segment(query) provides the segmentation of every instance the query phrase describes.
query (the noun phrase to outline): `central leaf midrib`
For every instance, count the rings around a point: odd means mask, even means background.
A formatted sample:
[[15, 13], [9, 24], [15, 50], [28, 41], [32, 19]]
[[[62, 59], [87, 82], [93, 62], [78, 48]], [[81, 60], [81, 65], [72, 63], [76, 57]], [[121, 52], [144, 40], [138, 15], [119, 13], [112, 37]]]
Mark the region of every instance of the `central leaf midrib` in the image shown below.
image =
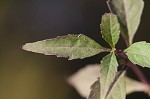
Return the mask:
[[85, 47], [75, 46], [71, 47], [73, 46], [65, 46], [67, 47], [63, 46], [59, 46], [55, 47], [46, 47], [49, 48], [61, 48], [59, 49], [65, 48], [78, 49], [87, 49], [98, 50], [102, 51], [103, 49], [105, 51], [109, 49], [103, 48], [96, 48], [92, 47], [94, 48], [90, 47]]
[[112, 26], [111, 22], [112, 24], [111, 20], [111, 16], [109, 16], [109, 22], [110, 20], [109, 24], [109, 28], [111, 41], [112, 45], [110, 46], [114, 47], [112, 34], [112, 29], [111, 24]]
[[[110, 73], [110, 69], [112, 65], [111, 66], [112, 60], [113, 54], [112, 54], [110, 59], [110, 63], [108, 69], [109, 67], [108, 72], [106, 77], [108, 78], [108, 75], [112, 74]], [[105, 99], [107, 95], [107, 93], [109, 89], [108, 88], [106, 94]], [[106, 83], [108, 83], [108, 79], [106, 79]], [[113, 82], [112, 80], [111, 84]]]

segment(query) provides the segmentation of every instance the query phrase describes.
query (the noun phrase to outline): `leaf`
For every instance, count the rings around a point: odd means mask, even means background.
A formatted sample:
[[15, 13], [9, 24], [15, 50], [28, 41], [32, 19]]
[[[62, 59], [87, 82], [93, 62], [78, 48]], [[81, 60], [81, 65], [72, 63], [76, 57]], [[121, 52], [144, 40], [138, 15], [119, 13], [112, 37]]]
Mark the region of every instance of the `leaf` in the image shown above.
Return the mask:
[[28, 43], [23, 46], [23, 49], [29, 51], [35, 52], [37, 53], [41, 53], [47, 55], [55, 55], [59, 57], [69, 57], [69, 60], [76, 59], [80, 58], [81, 59], [95, 55], [100, 53], [101, 52], [109, 51], [109, 50], [103, 47], [90, 38], [82, 34], [77, 35], [71, 34], [70, 35], [64, 36], [60, 36], [56, 38], [50, 39], [45, 40], [32, 43]]
[[89, 94], [88, 99], [101, 99], [100, 96], [100, 85], [99, 78], [96, 82], [95, 81], [93, 85], [92, 83], [90, 95]]
[[[93, 81], [95, 81], [99, 76], [100, 75], [99, 70], [99, 64], [91, 64], [89, 65], [88, 65], [81, 69], [76, 73], [69, 77], [68, 82], [71, 85], [75, 88], [76, 88], [77, 91], [81, 96], [85, 98], [89, 96], [89, 98], [96, 96], [94, 93], [94, 89], [95, 91], [96, 89], [100, 92], [98, 88], [99, 86], [100, 88], [99, 84], [100, 86], [98, 79], [93, 85]], [[118, 91], [116, 92], [117, 96], [118, 96], [119, 92], [125, 92], [125, 90], [123, 86], [125, 86], [124, 83], [125, 82], [126, 82], [126, 92], [127, 95], [132, 93], [135, 92], [145, 92], [150, 93], [150, 86], [147, 85], [143, 83], [130, 78], [126, 76], [127, 77], [121, 76], [123, 80], [118, 81], [118, 87], [119, 85], [120, 84], [122, 91]], [[90, 87], [88, 86], [91, 86], [91, 91], [92, 91], [90, 95]], [[100, 96], [100, 93], [96, 93], [99, 95], [96, 97]], [[116, 90], [121, 90], [119, 89], [113, 89]], [[112, 89], [111, 93], [113, 91]], [[115, 95], [115, 92], [113, 92], [114, 93]], [[124, 80], [125, 77], [125, 81]], [[122, 86], [121, 84], [122, 82]], [[123, 94], [124, 95], [126, 93]], [[95, 85], [96, 84], [98, 85]]]
[[148, 86], [148, 85], [138, 81], [132, 79], [128, 77], [126, 77], [126, 83], [127, 89], [126, 87], [127, 91], [127, 94], [130, 94], [134, 92], [146, 92], [150, 93], [149, 88], [150, 90], [150, 86]]
[[[125, 40], [129, 40], [127, 41], [131, 44], [136, 31], [137, 31], [138, 27], [139, 26], [142, 13], [144, 7], [144, 3], [143, 0], [108, 0], [108, 2], [107, 2], [109, 7], [111, 11], [112, 12], [117, 15], [119, 20], [121, 24], [122, 31], [121, 31], [123, 36]], [[128, 33], [125, 32], [127, 31]]]
[[117, 79], [116, 77], [116, 80], [112, 86], [111, 92], [109, 94], [107, 98], [100, 98], [101, 94], [102, 94], [100, 90], [99, 91], [100, 87], [100, 80], [98, 79], [91, 87], [91, 91], [89, 96], [88, 99], [125, 99], [126, 95], [126, 89], [124, 75], [126, 73], [122, 73]]
[[100, 90], [101, 96], [100, 94], [100, 99], [105, 99], [108, 91], [111, 84], [114, 80], [116, 75], [118, 65], [116, 57], [114, 53], [110, 53], [110, 54], [104, 57], [101, 62], [100, 67]]
[[[125, 76], [125, 71], [122, 72], [122, 71], [121, 70], [122, 73], [117, 77], [115, 78], [115, 82], [113, 84], [112, 88], [109, 93], [107, 97], [109, 97], [106, 99], [125, 99], [126, 97], [126, 89]], [[119, 70], [118, 75], [120, 72], [120, 71]]]
[[110, 45], [112, 48], [115, 48], [115, 46], [118, 41], [120, 33], [120, 26], [118, 22], [117, 16], [113, 14], [109, 13], [104, 15], [103, 14], [102, 19], [101, 26], [102, 36]]
[[73, 86], [82, 97], [87, 97], [89, 95], [90, 91], [90, 87], [93, 83], [99, 76], [99, 64], [90, 64], [92, 65], [88, 65], [83, 68], [79, 70], [74, 74], [69, 77], [67, 81], [69, 84]]
[[138, 42], [133, 44], [128, 48], [124, 51], [126, 55], [127, 55], [129, 59], [132, 63], [137, 64], [143, 67], [149, 67], [150, 69], [150, 53], [149, 55], [150, 51], [149, 48], [150, 50], [150, 43], [147, 43], [144, 41], [140, 42]]

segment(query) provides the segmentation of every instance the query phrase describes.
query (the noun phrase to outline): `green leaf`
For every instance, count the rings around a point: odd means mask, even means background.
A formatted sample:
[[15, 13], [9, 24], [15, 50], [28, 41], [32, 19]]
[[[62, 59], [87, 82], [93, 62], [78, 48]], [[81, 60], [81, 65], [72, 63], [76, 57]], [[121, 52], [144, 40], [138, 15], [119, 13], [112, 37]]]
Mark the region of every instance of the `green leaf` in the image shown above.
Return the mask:
[[124, 51], [126, 55], [127, 55], [129, 59], [132, 63], [137, 64], [143, 67], [149, 67], [150, 69], [150, 53], [149, 55], [150, 51], [150, 43], [147, 43], [143, 41], [142, 42], [138, 42], [133, 44], [128, 48]]
[[149, 88], [150, 90], [150, 86], [141, 82], [135, 80], [128, 77], [125, 77], [126, 81], [126, 88], [127, 94], [130, 94], [134, 92], [145, 92], [149, 93], [150, 92]]
[[112, 48], [115, 48], [115, 46], [118, 41], [120, 33], [120, 26], [118, 22], [117, 16], [113, 14], [109, 13], [104, 15], [103, 14], [102, 19], [101, 26], [102, 36], [110, 45]]
[[[100, 83], [98, 79], [93, 85], [93, 81], [94, 81], [98, 78], [100, 74], [99, 69], [99, 64], [91, 64], [89, 65], [88, 65], [81, 69], [77, 72], [69, 77], [68, 82], [71, 85], [75, 88], [76, 88], [77, 92], [83, 97], [85, 98], [89, 96], [90, 99], [96, 99], [96, 96], [99, 99], [100, 95]], [[120, 76], [123, 80], [118, 81], [118, 83], [116, 83], [118, 87], [117, 87], [118, 89], [115, 89], [114, 87], [114, 91], [116, 90], [120, 90], [122, 91], [118, 91], [116, 92], [117, 96], [116, 94], [117, 97], [119, 93], [120, 95], [122, 94], [117, 92], [122, 92], [123, 94], [122, 98], [123, 96], [124, 98], [125, 93], [125, 91], [127, 95], [132, 93], [135, 92], [143, 92], [150, 93], [150, 89], [149, 91], [150, 86], [144, 83], [137, 81], [126, 76], [125, 77], [125, 81], [124, 80], [124, 75], [123, 77], [124, 73], [122, 76]], [[111, 90], [109, 93], [115, 94], [111, 88], [112, 92]], [[126, 92], [123, 86], [125, 86], [125, 84], [126, 81]], [[90, 92], [90, 88], [88, 87], [91, 85], [91, 90], [92, 88], [91, 93]], [[122, 89], [119, 89], [119, 84], [120, 84], [120, 88]], [[119, 76], [118, 79], [120, 79]], [[115, 87], [115, 82], [114, 85]], [[113, 98], [116, 99], [118, 98]], [[89, 93], [91, 94], [89, 95], [89, 94]]]
[[144, 7], [144, 3], [143, 0], [108, 0], [108, 2], [107, 2], [109, 7], [111, 11], [112, 12], [117, 15], [121, 24], [122, 34], [125, 40], [131, 44], [134, 36], [137, 30], [140, 23], [140, 21], [142, 13]]
[[110, 53], [110, 54], [104, 57], [101, 62], [100, 67], [100, 90], [101, 96], [100, 94], [100, 99], [105, 99], [108, 91], [112, 82], [114, 81], [116, 74], [118, 65], [116, 57], [114, 53]]
[[120, 71], [117, 73], [119, 74], [119, 72], [121, 72], [123, 72], [117, 77], [115, 78], [115, 82], [113, 83], [112, 88], [109, 93], [107, 97], [109, 97], [106, 99], [125, 99], [126, 97], [126, 89], [125, 76], [125, 71], [122, 71], [124, 72]]
[[64, 36], [60, 36], [56, 38], [50, 39], [45, 40], [32, 43], [28, 43], [23, 46], [23, 49], [29, 51], [35, 52], [37, 53], [41, 53], [47, 55], [57, 55], [59, 57], [69, 57], [69, 60], [81, 58], [81, 59], [95, 55], [101, 52], [109, 51], [109, 50], [103, 47], [90, 38], [82, 34], [78, 35], [77, 35], [69, 34], [71, 35]]
[[112, 87], [111, 90], [108, 91], [110, 91], [108, 95], [108, 97], [102, 98], [100, 98], [101, 94], [102, 94], [100, 90], [100, 80], [98, 79], [91, 87], [91, 91], [89, 96], [88, 99], [125, 99], [126, 95], [126, 91], [125, 78], [124, 79], [125, 72], [122, 73], [122, 74], [115, 79], [115, 81], [111, 87]]

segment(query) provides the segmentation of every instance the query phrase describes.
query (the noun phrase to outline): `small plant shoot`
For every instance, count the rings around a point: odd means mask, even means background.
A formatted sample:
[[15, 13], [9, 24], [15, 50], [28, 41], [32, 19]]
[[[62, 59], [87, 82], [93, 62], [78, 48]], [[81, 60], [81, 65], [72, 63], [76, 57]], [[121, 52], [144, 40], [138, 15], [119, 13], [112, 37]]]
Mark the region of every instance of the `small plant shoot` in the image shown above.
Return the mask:
[[[110, 46], [110, 48], [103, 47], [98, 43], [89, 37], [88, 37], [83, 34], [69, 34], [65, 36], [59, 36], [56, 38], [48, 39], [31, 43], [24, 44], [22, 48], [25, 50], [37, 53], [48, 55], [55, 55], [58, 57], [64, 57], [70, 60], [87, 58], [103, 52], [108, 52], [110, 53], [103, 58], [98, 65], [89, 67], [84, 69], [73, 76], [72, 75], [69, 79], [70, 84], [75, 86], [77, 90], [79, 90], [82, 96], [88, 99], [126, 99], [126, 95], [130, 94], [130, 93], [138, 91], [142, 91], [150, 95], [150, 86], [149, 82], [138, 68], [137, 65], [143, 67], [150, 68], [150, 43], [143, 41], [132, 43], [135, 34], [137, 30], [140, 23], [142, 13], [144, 6], [143, 0], [107, 0], [107, 4], [110, 10], [110, 13], [105, 13], [102, 17], [100, 26], [102, 37]], [[87, 83], [82, 83], [89, 88], [89, 93], [84, 93], [84, 89], [87, 90], [81, 86], [79, 78], [85, 80], [85, 75], [91, 75], [96, 80], [90, 81], [83, 81]], [[116, 49], [116, 45], [121, 35], [123, 37], [127, 46], [125, 50]], [[139, 78], [140, 82], [134, 80], [126, 76], [126, 71], [131, 68]], [[95, 67], [97, 69], [91, 69]], [[93, 82], [89, 84], [88, 82]]]

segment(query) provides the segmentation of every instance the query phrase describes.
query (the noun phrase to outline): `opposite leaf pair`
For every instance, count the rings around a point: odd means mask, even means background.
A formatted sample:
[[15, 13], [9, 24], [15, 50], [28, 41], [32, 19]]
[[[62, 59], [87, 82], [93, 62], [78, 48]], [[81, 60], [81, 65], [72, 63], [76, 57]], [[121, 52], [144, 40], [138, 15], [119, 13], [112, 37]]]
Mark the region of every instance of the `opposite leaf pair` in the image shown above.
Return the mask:
[[[40, 41], [33, 43], [29, 43], [23, 46], [23, 49], [30, 51], [36, 52], [38, 53], [42, 53], [46, 55], [55, 55], [63, 57], [69, 57], [69, 60], [73, 59], [90, 57], [91, 56], [95, 55], [101, 52], [104, 52], [111, 51], [111, 53], [103, 58], [101, 65], [100, 74], [100, 81], [98, 81], [100, 85], [100, 89], [99, 89], [101, 93], [100, 96], [98, 95], [100, 94], [96, 95], [100, 97], [102, 98], [100, 99], [105, 99], [106, 96], [109, 96], [109, 95], [110, 91], [114, 89], [113, 87], [116, 85], [117, 86], [123, 82], [124, 84], [124, 86], [120, 87], [121, 88], [122, 91], [120, 91], [122, 95], [121, 97], [125, 97], [125, 90], [125, 84], [123, 80], [117, 80], [121, 77], [119, 75], [116, 79], [118, 65], [116, 57], [114, 52], [115, 50], [115, 45], [117, 42], [119, 38], [120, 30], [120, 28], [117, 17], [116, 15], [109, 13], [111, 14], [107, 14], [103, 15], [102, 20], [101, 26], [102, 34], [103, 38], [109, 43], [112, 48], [112, 50], [105, 48], [100, 45], [90, 38], [82, 34], [78, 35], [74, 35], [72, 34], [65, 36], [61, 36], [57, 38], [41, 41]], [[114, 95], [112, 95], [109, 97], [113, 97], [116, 96], [114, 92]], [[118, 97], [118, 99], [124, 99], [119, 97]], [[120, 81], [120, 83], [116, 83], [119, 81]], [[117, 87], [114, 88], [120, 88], [118, 87]]]
[[[93, 85], [91, 93], [93, 93], [94, 94], [90, 94], [89, 99], [116, 99], [125, 99], [126, 93], [124, 76], [124, 72], [118, 76], [119, 72], [117, 71], [118, 65], [119, 67], [115, 54], [115, 45], [119, 39], [120, 29], [118, 21], [116, 15], [112, 14], [104, 14], [102, 18], [101, 29], [103, 38], [109, 43], [112, 48], [112, 50], [103, 47], [90, 38], [82, 34], [78, 35], [71, 34], [66, 36], [62, 36], [52, 39], [41, 41], [40, 41], [33, 43], [27, 43], [27, 44], [23, 46], [23, 49], [34, 52], [46, 54], [44, 55], [56, 55], [60, 57], [69, 57], [69, 60], [81, 58], [81, 59], [95, 55], [101, 52], [111, 52], [109, 55], [105, 56], [101, 62], [100, 73], [100, 80], [99, 80]], [[146, 48], [150, 48], [150, 44], [145, 42], [137, 42], [139, 43], [132, 44], [129, 48], [124, 51], [129, 58], [133, 63], [138, 64], [142, 66], [150, 66], [147, 61], [150, 60], [149, 55], [145, 53]], [[96, 86], [96, 88], [99, 86], [99, 88], [100, 94], [96, 94], [97, 92], [98, 91], [93, 91]], [[141, 50], [141, 46], [145, 46], [145, 50]], [[119, 92], [115, 93], [117, 92], [114, 90], [119, 90]], [[95, 85], [98, 84], [100, 84], [99, 85]], [[138, 56], [139, 58], [136, 57]], [[96, 95], [97, 97], [94, 96]]]
[[[115, 46], [118, 41], [120, 33], [120, 26], [118, 22], [117, 16], [113, 14], [106, 14], [102, 16], [102, 20], [101, 25], [102, 36], [109, 44], [112, 48], [112, 49], [111, 53], [104, 57], [101, 62], [100, 67], [100, 76], [98, 80], [98, 81], [95, 82], [93, 86], [92, 84], [92, 90], [88, 99], [121, 99], [125, 99], [126, 94], [125, 83], [124, 77], [124, 73], [121, 73], [119, 76], [118, 67], [119, 66], [118, 64], [115, 53]], [[99, 87], [99, 94], [97, 95], [93, 93], [98, 91], [98, 85]], [[120, 90], [118, 92], [114, 91], [116, 90]]]
[[125, 41], [128, 46], [132, 44], [133, 38], [139, 26], [141, 18], [142, 12], [144, 7], [144, 3], [143, 0], [108, 0], [107, 3], [109, 8], [112, 13], [116, 14], [119, 20], [119, 21], [121, 28], [121, 33]]
[[[125, 99], [126, 93], [126, 87], [124, 75], [125, 71], [119, 71], [117, 72], [118, 65], [116, 57], [114, 53], [112, 53], [106, 56], [105, 56], [101, 62], [100, 67], [100, 80], [96, 81], [91, 87], [92, 90], [91, 91], [90, 95], [88, 99]], [[128, 61], [130, 62], [130, 61], [134, 63], [142, 66], [149, 67], [149, 54], [147, 54], [146, 49], [148, 49], [150, 48], [150, 44], [145, 42], [140, 42], [132, 44], [129, 48], [124, 51], [126, 55], [127, 55], [129, 59]], [[148, 83], [143, 83], [144, 87], [140, 86], [141, 88], [138, 89], [140, 89], [144, 88], [145, 89], [144, 91], [149, 94], [149, 87]], [[94, 94], [99, 90], [100, 91], [99, 95]], [[144, 48], [144, 50], [140, 49], [141, 47], [142, 45]], [[127, 65], [129, 64], [125, 64], [123, 65]], [[138, 86], [136, 87], [138, 88]], [[98, 88], [100, 89], [97, 89]]]
[[[119, 57], [119, 59], [122, 58], [126, 61], [128, 61], [123, 65], [125, 66], [129, 66], [128, 62], [134, 64], [132, 65], [137, 64], [143, 67], [149, 67], [150, 69], [150, 55], [146, 53], [150, 53], [150, 50], [146, 50], [150, 48], [150, 43], [143, 42], [139, 42], [132, 44], [132, 41], [135, 34], [139, 25], [142, 12], [144, 6], [144, 2], [141, 0], [109, 0], [107, 3], [112, 13], [106, 14], [102, 16], [102, 20], [101, 25], [102, 36], [105, 40], [111, 47], [111, 49], [110, 49], [103, 47], [90, 38], [82, 34], [77, 35], [71, 34], [66, 36], [62, 36], [52, 39], [45, 40], [32, 43], [28, 43], [23, 46], [23, 49], [30, 51], [47, 55], [55, 55], [59, 57], [69, 57], [69, 60], [76, 59], [81, 59], [92, 56], [98, 54], [102, 52], [110, 52], [110, 54], [109, 54], [102, 59], [100, 66], [100, 72], [99, 79], [92, 85], [91, 89], [92, 89], [88, 99], [125, 99], [126, 95], [126, 88], [125, 79], [124, 77], [126, 68], [125, 68], [119, 64], [117, 60], [116, 55], [119, 55], [116, 50], [115, 46], [118, 41], [120, 33], [120, 31], [125, 40], [126, 44], [130, 47], [121, 52], [121, 54], [125, 55], [125, 59], [124, 57]], [[118, 67], [121, 67], [121, 70], [118, 70]]]

